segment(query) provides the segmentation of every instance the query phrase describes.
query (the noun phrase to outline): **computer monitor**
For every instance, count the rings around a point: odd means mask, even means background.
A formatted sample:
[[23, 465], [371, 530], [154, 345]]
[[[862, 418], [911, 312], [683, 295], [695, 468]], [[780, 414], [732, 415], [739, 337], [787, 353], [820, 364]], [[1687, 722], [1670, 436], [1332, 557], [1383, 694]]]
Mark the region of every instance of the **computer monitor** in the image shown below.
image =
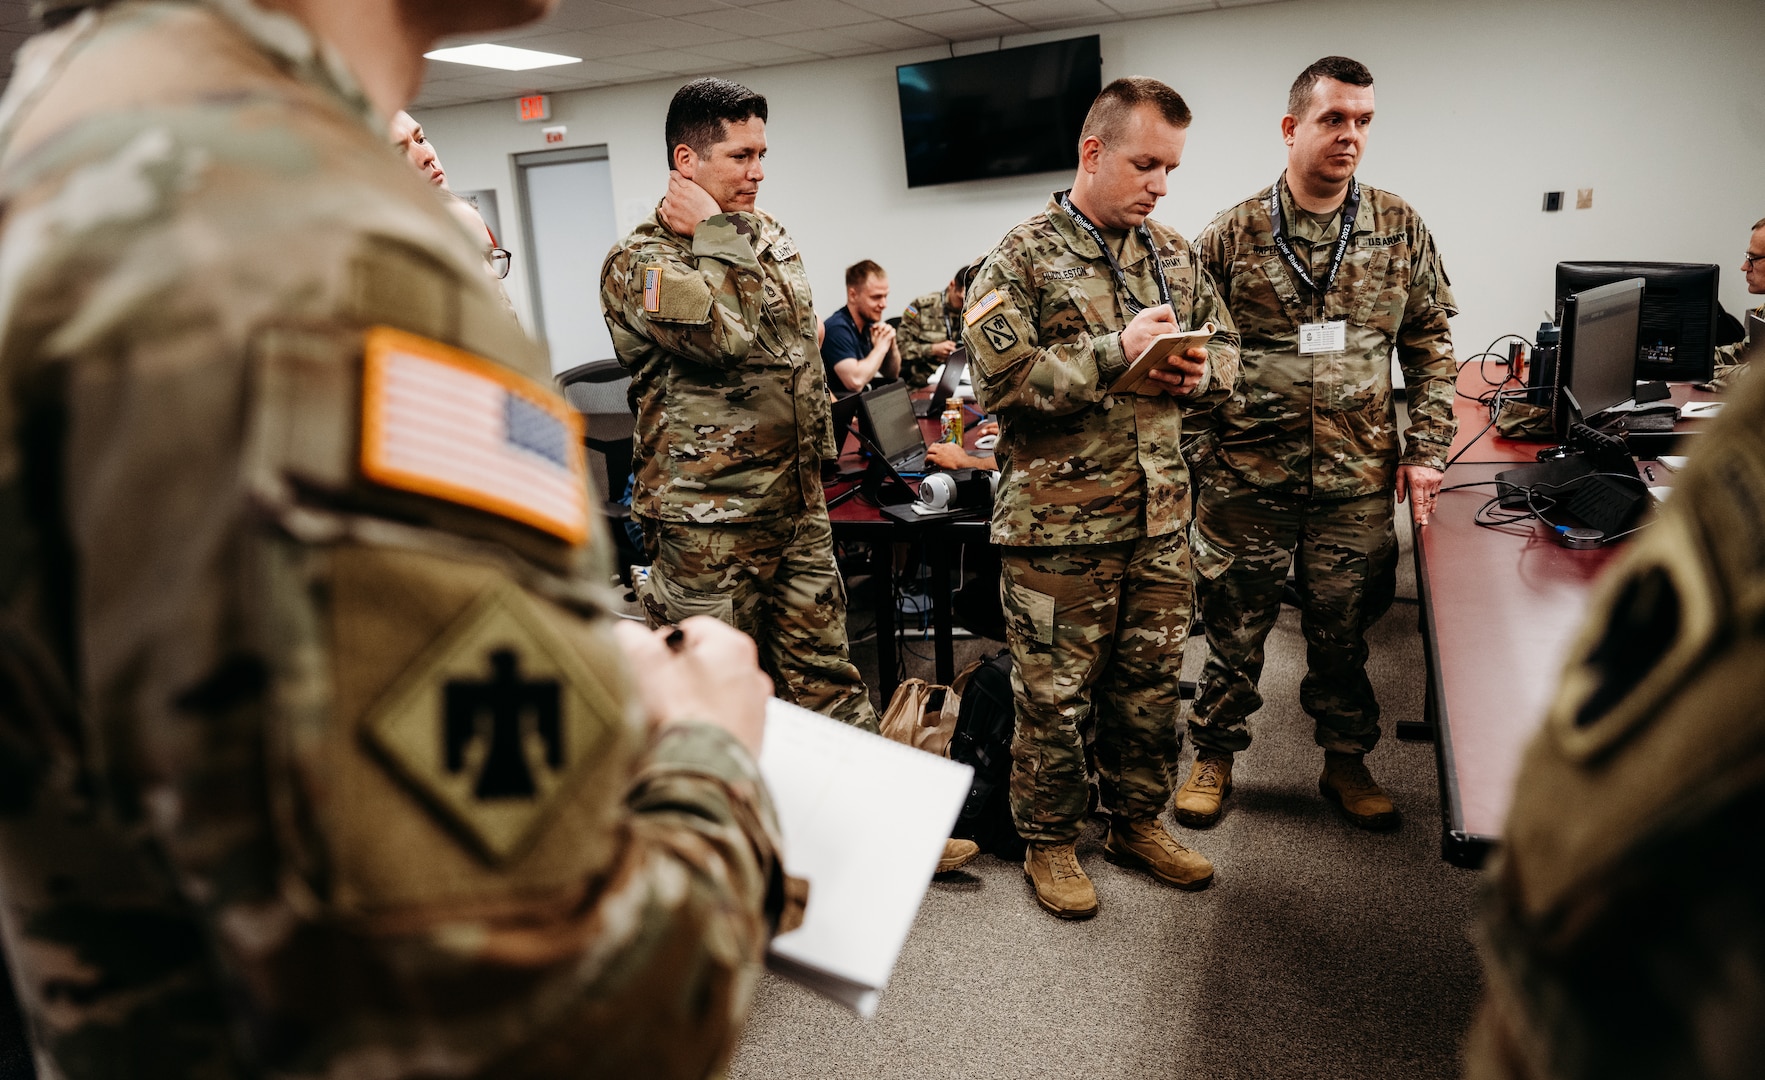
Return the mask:
[[1715, 264], [1571, 261], [1556, 264], [1555, 293], [1559, 301], [1569, 295], [1622, 280], [1641, 277], [1647, 284], [1642, 307], [1635, 375], [1638, 380], [1706, 382], [1712, 375], [1718, 311], [1719, 268]]
[[[1559, 319], [1563, 334], [1558, 368], [1560, 385], [1568, 391], [1582, 419], [1591, 418], [1635, 397], [1635, 357], [1646, 291], [1646, 279], [1636, 277], [1572, 293], [1561, 299]], [[1560, 409], [1559, 429], [1565, 432], [1571, 419]]]

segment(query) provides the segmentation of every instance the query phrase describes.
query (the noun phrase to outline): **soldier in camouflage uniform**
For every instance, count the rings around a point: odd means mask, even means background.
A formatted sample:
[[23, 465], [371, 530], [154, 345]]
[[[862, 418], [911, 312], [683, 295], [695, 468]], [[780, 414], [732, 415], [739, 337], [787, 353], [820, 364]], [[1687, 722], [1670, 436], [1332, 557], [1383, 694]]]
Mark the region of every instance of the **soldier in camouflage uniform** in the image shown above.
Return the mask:
[[1765, 380], [1749, 377], [1697, 445], [1660, 514], [1602, 579], [1554, 700], [1522, 761], [1500, 849], [1484, 887], [1479, 939], [1487, 990], [1467, 1046], [1469, 1080], [1622, 1080], [1669, 1077], [1765, 1077], [1765, 798], [1765, 453]]
[[897, 341], [902, 360], [901, 377], [915, 388], [929, 385], [931, 373], [953, 353], [959, 345], [961, 318], [965, 294], [965, 281], [971, 266], [963, 266], [954, 276], [944, 291], [918, 297], [907, 305], [901, 317]]
[[[1284, 581], [1295, 560], [1309, 662], [1300, 695], [1326, 759], [1319, 789], [1360, 826], [1383, 829], [1397, 824], [1397, 812], [1362, 761], [1378, 740], [1378, 706], [1366, 674], [1366, 631], [1392, 602], [1396, 557], [1392, 502], [1409, 499], [1418, 525], [1431, 514], [1454, 431], [1452, 404], [1455, 369], [1447, 318], [1457, 312], [1435, 244], [1416, 212], [1393, 194], [1358, 185], [1353, 176], [1373, 114], [1372, 75], [1354, 60], [1330, 56], [1308, 67], [1295, 81], [1283, 127], [1289, 147], [1288, 169], [1275, 185], [1219, 216], [1196, 244], [1242, 336], [1242, 379], [1188, 450], [1196, 473], [1195, 556], [1209, 656], [1189, 721], [1198, 759], [1175, 800], [1178, 820], [1197, 826], [1216, 821], [1231, 783], [1231, 755], [1250, 746], [1247, 718], [1262, 705], [1257, 689], [1265, 640], [1278, 615]], [[1400, 450], [1390, 369], [1394, 347], [1408, 387], [1410, 424]]]
[[834, 453], [828, 391], [816, 344], [816, 322], [801, 254], [780, 223], [753, 205], [762, 174], [766, 99], [736, 84], [708, 77], [681, 87], [670, 106], [666, 132], [671, 168], [668, 192], [654, 214], [611, 250], [603, 266], [601, 300], [616, 352], [632, 376], [630, 395], [636, 413], [634, 510], [653, 558], [643, 599], [656, 622], [671, 622], [695, 614], [716, 616], [754, 635], [782, 698], [875, 732], [878, 719], [847, 649], [844, 586], [835, 563], [819, 468]]
[[[1236, 379], [1238, 338], [1184, 238], [1147, 217], [1180, 160], [1190, 114], [1180, 95], [1155, 79], [1120, 79], [1105, 88], [1086, 117], [1075, 186], [1009, 233], [984, 261], [971, 286], [963, 325], [979, 400], [999, 421], [999, 480], [991, 538], [1002, 547], [1002, 587], [1017, 717], [1010, 794], [1015, 823], [1029, 845], [1024, 868], [1042, 907], [1060, 917], [1086, 918], [1098, 911], [1097, 896], [1074, 851], [1088, 806], [1083, 729], [1095, 724], [1095, 756], [1105, 799], [1114, 814], [1105, 856], [1182, 888], [1200, 888], [1213, 876], [1210, 862], [1176, 842], [1160, 824], [1180, 746], [1178, 672], [1194, 603], [1187, 543], [1188, 483], [1179, 443], [1189, 402], [1223, 397]], [[1195, 349], [1142, 393], [1112, 393], [1110, 389], [1155, 336], [1211, 322], [1220, 328], [1205, 349]]]
[[[781, 893], [775, 824], [754, 764], [767, 686], [749, 642], [709, 619], [689, 625], [678, 653], [644, 630], [619, 635], [601, 602], [607, 567], [572, 413], [547, 384], [547, 358], [505, 313], [473, 246], [414, 172], [386, 148], [386, 118], [415, 86], [429, 36], [490, 30], [545, 13], [544, 0], [284, 2], [276, 13], [246, 0], [139, 1], [49, 10], [50, 31], [24, 47], [0, 107], [0, 729], [0, 928], [44, 1077], [69, 1078], [704, 1076], [719, 1073], [740, 1027]], [[640, 703], [626, 674], [635, 661], [648, 681]]]
[[[1753, 339], [1753, 319], [1765, 320], [1765, 303], [1741, 314], [1744, 334], [1741, 342], [1716, 348], [1714, 373], [1711, 383], [1714, 388], [1725, 390], [1733, 387], [1751, 358], [1751, 352], [1760, 346]], [[1755, 224], [1741, 268], [1747, 282], [1749, 293], [1756, 295], [1765, 294], [1765, 218]]]

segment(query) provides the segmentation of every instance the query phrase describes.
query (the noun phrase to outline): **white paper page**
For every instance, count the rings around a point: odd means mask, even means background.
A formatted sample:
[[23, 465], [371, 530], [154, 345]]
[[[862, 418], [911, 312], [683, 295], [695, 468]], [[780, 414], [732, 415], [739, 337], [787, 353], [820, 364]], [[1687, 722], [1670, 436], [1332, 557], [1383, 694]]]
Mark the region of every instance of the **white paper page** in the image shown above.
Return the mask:
[[[775, 699], [768, 702], [767, 725], [759, 763], [780, 819], [786, 871], [811, 882], [803, 926], [772, 941], [771, 952], [785, 959], [879, 991], [885, 987], [972, 781], [972, 768], [868, 733]], [[865, 1016], [875, 1013], [876, 996], [866, 1001], [846, 1001]]]

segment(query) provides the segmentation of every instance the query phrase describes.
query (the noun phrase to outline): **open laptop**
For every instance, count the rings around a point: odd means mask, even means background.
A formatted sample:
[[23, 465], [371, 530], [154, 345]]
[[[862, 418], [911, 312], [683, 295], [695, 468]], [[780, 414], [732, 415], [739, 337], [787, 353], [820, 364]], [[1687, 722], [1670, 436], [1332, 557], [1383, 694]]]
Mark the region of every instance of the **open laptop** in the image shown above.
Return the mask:
[[905, 475], [923, 474], [926, 470], [925, 458], [927, 447], [905, 383], [898, 380], [860, 394], [862, 404], [859, 413], [862, 433], [874, 443], [873, 452], [878, 452], [895, 473]]
[[914, 413], [917, 418], [931, 418], [941, 416], [949, 401], [959, 385], [967, 364], [966, 349], [958, 347], [945, 361], [940, 379], [935, 385], [930, 399], [913, 402]]

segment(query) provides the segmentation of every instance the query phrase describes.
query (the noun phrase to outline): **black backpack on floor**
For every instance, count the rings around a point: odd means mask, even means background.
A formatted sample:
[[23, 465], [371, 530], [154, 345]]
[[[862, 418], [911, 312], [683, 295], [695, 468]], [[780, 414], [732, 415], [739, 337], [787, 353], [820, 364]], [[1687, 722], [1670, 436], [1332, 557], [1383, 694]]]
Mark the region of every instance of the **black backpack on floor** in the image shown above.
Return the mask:
[[976, 667], [962, 693], [956, 727], [949, 748], [949, 756], [974, 768], [973, 785], [951, 835], [975, 841], [982, 850], [1007, 860], [1018, 861], [1024, 857], [1026, 845], [1017, 833], [1011, 815], [1008, 794], [1015, 712], [1010, 676], [1012, 659], [1007, 651]]

